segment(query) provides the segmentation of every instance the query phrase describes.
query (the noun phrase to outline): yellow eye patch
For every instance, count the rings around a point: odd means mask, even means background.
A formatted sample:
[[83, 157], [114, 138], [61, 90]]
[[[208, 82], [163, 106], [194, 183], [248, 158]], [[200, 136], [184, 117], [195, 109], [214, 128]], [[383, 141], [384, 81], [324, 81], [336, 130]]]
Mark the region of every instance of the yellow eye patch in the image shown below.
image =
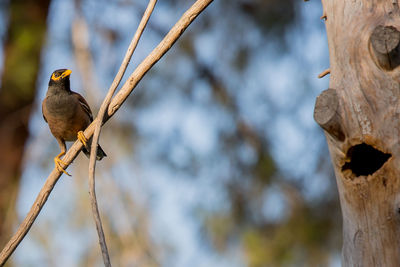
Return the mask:
[[59, 80], [61, 77], [61, 75], [57, 77], [56, 77], [54, 73], [53, 72], [51, 79], [55, 81]]

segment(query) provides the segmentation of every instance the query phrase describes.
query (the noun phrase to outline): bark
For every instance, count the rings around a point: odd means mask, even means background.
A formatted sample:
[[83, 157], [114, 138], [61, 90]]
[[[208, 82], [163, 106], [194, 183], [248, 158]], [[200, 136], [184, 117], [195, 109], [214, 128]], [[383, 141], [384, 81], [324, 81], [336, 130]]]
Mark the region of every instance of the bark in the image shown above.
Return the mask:
[[46, 19], [50, 0], [42, 0], [38, 1], [32, 0], [24, 1], [18, 0], [16, 1], [12, 0], [9, 5], [9, 25], [6, 38], [4, 45], [4, 63], [3, 72], [1, 78], [0, 101], [0, 202], [0, 246], [4, 245], [11, 232], [11, 223], [15, 209], [15, 202], [18, 190], [21, 172], [21, 166], [25, 144], [29, 134], [28, 126], [33, 103], [36, 93], [36, 79], [40, 63], [40, 54], [44, 40], [46, 29]]
[[399, 144], [400, 128], [400, 107], [399, 103], [400, 91], [399, 45], [400, 37], [400, 14], [397, 0], [342, 0], [322, 0], [329, 46], [331, 75], [329, 89], [325, 91], [317, 98], [314, 117], [325, 132], [336, 177], [343, 218], [343, 239], [342, 266], [400, 266], [400, 148]]

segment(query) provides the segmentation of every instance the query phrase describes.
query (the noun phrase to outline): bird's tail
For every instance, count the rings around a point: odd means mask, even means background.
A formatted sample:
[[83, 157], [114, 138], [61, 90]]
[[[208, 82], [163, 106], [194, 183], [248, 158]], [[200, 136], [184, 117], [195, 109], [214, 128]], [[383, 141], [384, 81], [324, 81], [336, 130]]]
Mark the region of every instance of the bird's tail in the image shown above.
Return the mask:
[[[100, 145], [98, 145], [97, 150], [96, 160], [100, 161], [102, 158], [107, 156], [105, 152], [103, 150]], [[82, 149], [83, 153], [89, 158], [90, 158], [90, 141], [88, 144], [88, 148], [84, 147]]]

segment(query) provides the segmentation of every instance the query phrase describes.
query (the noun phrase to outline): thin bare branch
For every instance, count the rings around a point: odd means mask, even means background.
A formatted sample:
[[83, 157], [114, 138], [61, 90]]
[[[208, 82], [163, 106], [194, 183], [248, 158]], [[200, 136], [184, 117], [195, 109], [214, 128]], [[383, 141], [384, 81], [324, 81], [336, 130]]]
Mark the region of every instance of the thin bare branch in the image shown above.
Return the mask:
[[[135, 70], [116, 95], [112, 100], [108, 108], [108, 112], [102, 123], [104, 123], [113, 116], [136, 86], [143, 77], [150, 69], [172, 46], [196, 17], [214, 0], [197, 0], [183, 15], [175, 25], [160, 43], [145, 59]], [[0, 253], [0, 266], [3, 266], [4, 264], [25, 236], [34, 222], [42, 208], [46, 202], [48, 197], [62, 173], [55, 168], [50, 174], [47, 179], [26, 217], [20, 225], [16, 232]], [[67, 168], [81, 150], [83, 145], [80, 141], [76, 141], [71, 147], [63, 158]], [[95, 125], [100, 121], [97, 117], [83, 133], [87, 138], [91, 138], [94, 132]]]
[[111, 266], [109, 255], [98, 208], [95, 190], [95, 168], [96, 162], [97, 146], [101, 130], [102, 122], [105, 114], [113, 96], [125, 72], [135, 49], [156, 4], [157, 0], [150, 0], [139, 25], [135, 34], [131, 42], [121, 65], [100, 108], [99, 112], [97, 116], [98, 120], [95, 126], [91, 149], [89, 165], [89, 192], [93, 216], [98, 234], [103, 260], [105, 266]]
[[186, 29], [192, 22], [213, 0], [198, 0], [188, 9], [158, 45], [138, 66], [130, 76], [123, 86], [113, 98], [108, 108], [108, 115], [105, 119], [112, 116], [120, 107], [134, 89], [139, 82], [144, 76], [151, 68], [172, 46], [175, 42], [183, 33]]

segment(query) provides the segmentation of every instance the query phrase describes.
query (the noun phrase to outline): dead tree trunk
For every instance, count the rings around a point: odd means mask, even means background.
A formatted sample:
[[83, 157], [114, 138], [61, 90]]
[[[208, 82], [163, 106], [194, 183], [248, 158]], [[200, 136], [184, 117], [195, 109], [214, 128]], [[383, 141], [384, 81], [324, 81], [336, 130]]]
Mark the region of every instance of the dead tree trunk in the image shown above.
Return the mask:
[[336, 176], [343, 218], [343, 239], [342, 266], [400, 266], [400, 115], [400, 12], [397, 0], [322, 0], [329, 46], [331, 75], [329, 89], [324, 91], [317, 99], [314, 114], [315, 119], [325, 132]]

